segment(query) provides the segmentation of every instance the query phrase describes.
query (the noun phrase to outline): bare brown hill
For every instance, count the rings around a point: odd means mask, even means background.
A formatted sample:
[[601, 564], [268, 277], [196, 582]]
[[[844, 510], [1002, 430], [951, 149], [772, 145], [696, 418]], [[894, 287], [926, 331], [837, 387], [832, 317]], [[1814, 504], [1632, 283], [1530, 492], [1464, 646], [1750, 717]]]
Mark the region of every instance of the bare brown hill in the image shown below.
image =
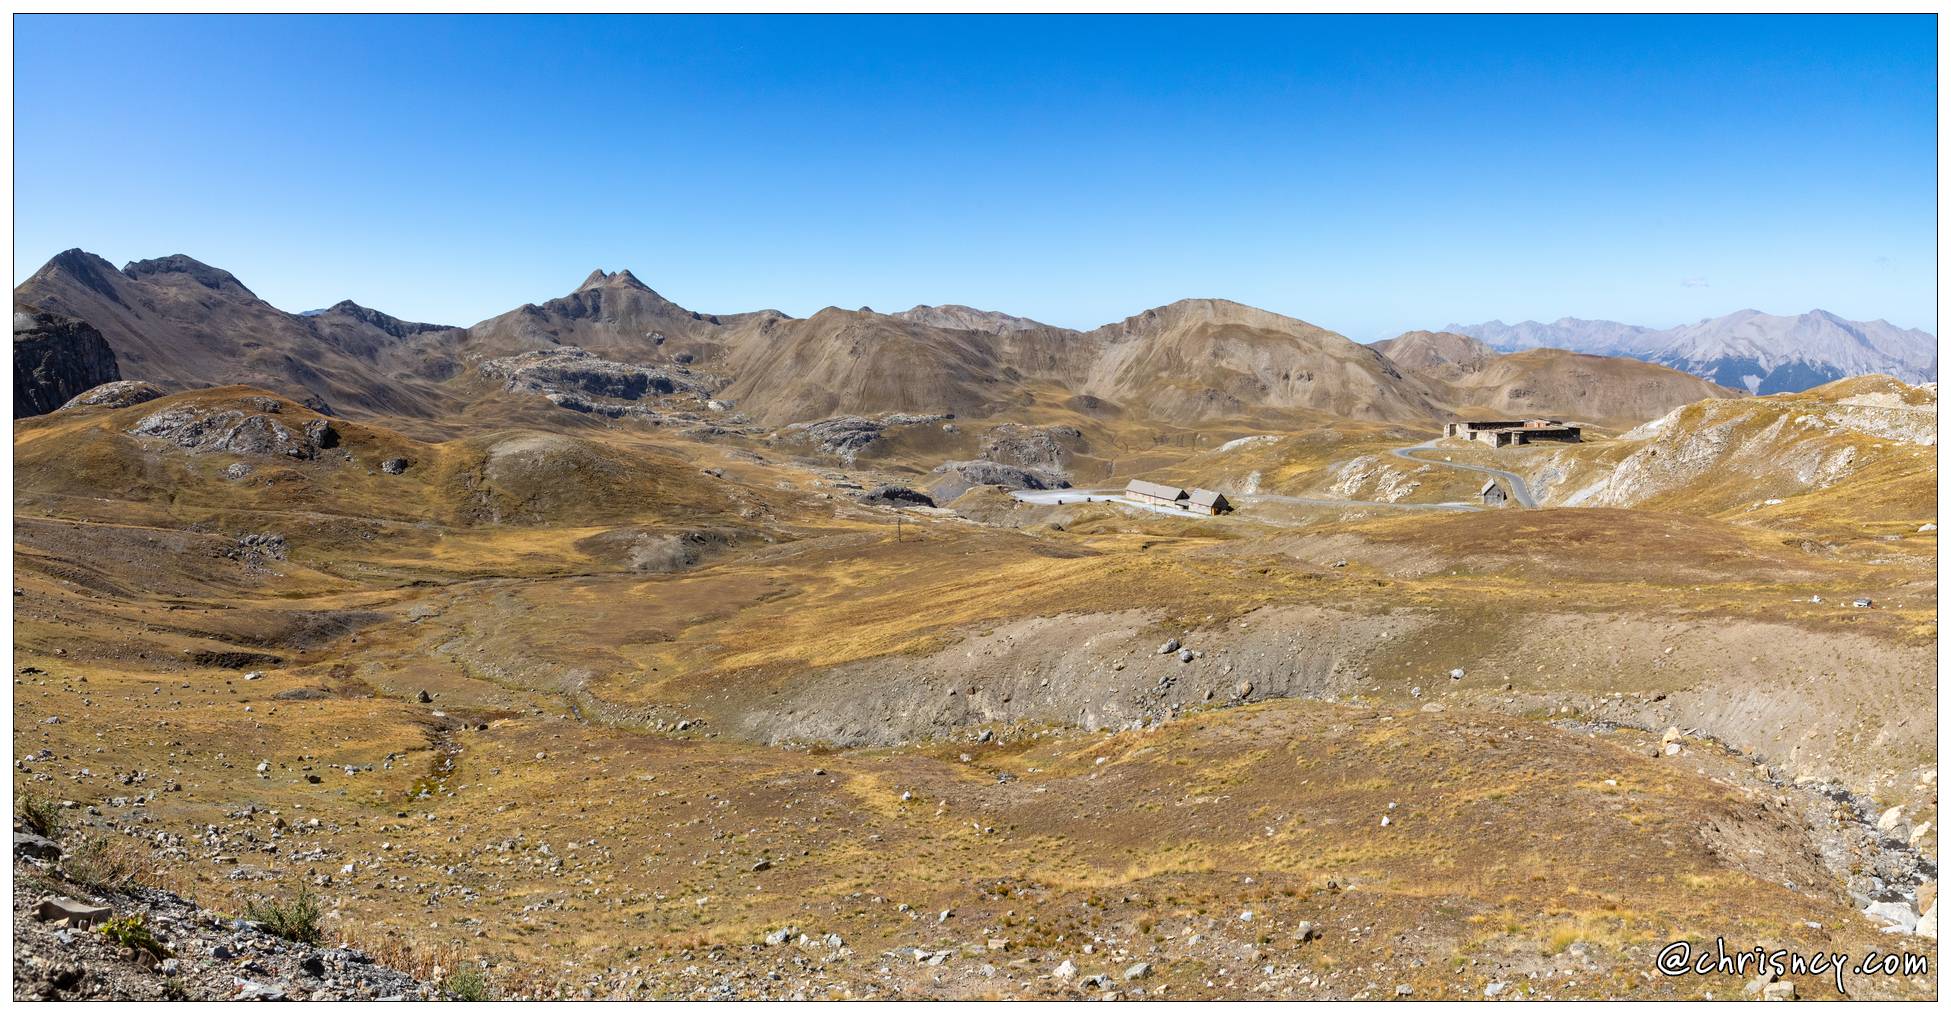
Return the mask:
[[1412, 332], [1372, 345], [1405, 373], [1426, 382], [1439, 399], [1463, 415], [1552, 416], [1628, 427], [1701, 399], [1738, 397], [1739, 393], [1669, 367], [1628, 358], [1600, 356], [1543, 348], [1502, 355], [1476, 339], [1445, 332]]
[[1225, 300], [1197, 299], [1180, 301], [1095, 330], [1085, 336], [1101, 349], [1080, 386], [1081, 390], [1160, 417], [1189, 421], [1237, 416], [1256, 409], [1311, 410], [1357, 419], [1419, 420], [1441, 416], [1443, 411], [1422, 383], [1408, 377], [1379, 352], [1312, 324]]
[[1498, 357], [1498, 353], [1487, 344], [1470, 337], [1447, 332], [1411, 331], [1394, 338], [1373, 343], [1371, 347], [1383, 353], [1403, 371], [1425, 379], [1452, 382], [1481, 370]]

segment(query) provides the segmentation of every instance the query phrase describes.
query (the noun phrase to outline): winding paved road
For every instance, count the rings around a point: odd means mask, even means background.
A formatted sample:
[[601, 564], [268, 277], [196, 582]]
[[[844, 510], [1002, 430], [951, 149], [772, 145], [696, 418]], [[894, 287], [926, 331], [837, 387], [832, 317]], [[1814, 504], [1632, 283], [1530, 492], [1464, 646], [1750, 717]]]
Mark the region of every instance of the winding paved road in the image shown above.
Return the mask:
[[1393, 449], [1390, 453], [1395, 456], [1420, 463], [1458, 469], [1497, 477], [1506, 481], [1517, 503], [1524, 508], [1537, 508], [1536, 503], [1522, 477], [1507, 471], [1488, 467], [1420, 457], [1409, 452], [1431, 448], [1437, 441], [1433, 439], [1410, 447]]

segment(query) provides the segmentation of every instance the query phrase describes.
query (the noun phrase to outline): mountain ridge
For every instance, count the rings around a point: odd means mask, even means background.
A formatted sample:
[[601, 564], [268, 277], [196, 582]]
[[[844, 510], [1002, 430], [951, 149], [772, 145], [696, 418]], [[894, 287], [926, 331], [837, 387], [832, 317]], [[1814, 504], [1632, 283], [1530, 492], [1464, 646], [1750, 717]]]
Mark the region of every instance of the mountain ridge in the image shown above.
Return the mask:
[[[921, 305], [893, 314], [830, 307], [803, 319], [771, 309], [719, 315], [690, 310], [658, 293], [628, 270], [595, 269], [565, 295], [520, 306], [466, 327], [407, 321], [349, 300], [298, 315], [267, 304], [232, 273], [181, 254], [130, 262], [122, 270], [79, 248], [58, 255], [16, 289], [16, 300], [89, 323], [102, 332], [127, 376], [179, 389], [245, 381], [351, 411], [432, 419], [506, 393], [488, 375], [491, 360], [568, 352], [630, 371], [659, 371], [684, 380], [682, 398], [731, 406], [763, 426], [881, 412], [996, 416], [1086, 399], [1097, 409], [1179, 425], [1308, 413], [1377, 421], [1426, 422], [1466, 410], [1567, 414], [1632, 421], [1670, 409], [1674, 396], [1720, 390], [1683, 384], [1665, 374], [1547, 355], [1514, 361], [1471, 347], [1473, 336], [1411, 333], [1371, 347], [1295, 317], [1220, 298], [1185, 298], [1084, 331], [959, 304]], [[1599, 324], [1646, 344], [1632, 326], [1564, 319], [1556, 326]], [[1465, 382], [1454, 367], [1465, 359], [1470, 373], [1495, 365], [1496, 376]], [[1732, 339], [1714, 348], [1731, 357], [1757, 348]], [[1603, 398], [1607, 384], [1628, 385], [1632, 397]], [[1422, 360], [1409, 354], [1416, 344], [1430, 346]]]
[[1852, 321], [1820, 308], [1793, 316], [1768, 314], [1748, 307], [1729, 314], [1663, 329], [1610, 321], [1565, 317], [1549, 323], [1526, 320], [1513, 325], [1496, 320], [1476, 325], [1448, 324], [1444, 330], [1483, 341], [1503, 353], [1544, 346], [1591, 354], [1627, 356], [1661, 364], [1757, 395], [1799, 391], [1845, 377], [1884, 373], [1913, 384], [1936, 380], [1936, 338], [1920, 329], [1902, 329], [1884, 320]]

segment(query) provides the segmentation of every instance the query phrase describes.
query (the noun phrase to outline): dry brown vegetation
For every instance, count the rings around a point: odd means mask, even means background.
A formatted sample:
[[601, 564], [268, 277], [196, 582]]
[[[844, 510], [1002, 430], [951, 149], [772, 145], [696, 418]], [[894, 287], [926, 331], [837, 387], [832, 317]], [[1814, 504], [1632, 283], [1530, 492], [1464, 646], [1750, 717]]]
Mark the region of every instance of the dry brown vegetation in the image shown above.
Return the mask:
[[[1861, 447], [1847, 482], [1803, 489], [1760, 511], [1735, 480], [1704, 479], [1631, 506], [1449, 514], [1266, 504], [1210, 521], [1170, 518], [1101, 505], [1038, 507], [993, 499], [959, 514], [864, 507], [841, 482], [916, 481], [988, 423], [894, 437], [849, 468], [779, 440], [693, 441], [631, 425], [412, 437], [383, 419], [339, 423], [342, 451], [225, 478], [236, 456], [190, 455], [125, 433], [159, 404], [233, 405], [251, 390], [194, 391], [126, 410], [61, 412], [16, 424], [15, 757], [52, 752], [17, 775], [42, 795], [99, 807], [102, 828], [181, 837], [147, 856], [185, 891], [234, 910], [302, 883], [322, 899], [321, 929], [410, 969], [504, 996], [1069, 996], [1059, 962], [1146, 996], [1479, 997], [1493, 980], [1524, 996], [1730, 996], [1739, 978], [1660, 978], [1648, 964], [1658, 944], [1684, 935], [1854, 952], [1892, 941], [1856, 911], [1802, 775], [1936, 822], [1931, 660], [1936, 638], [1933, 463], [1909, 446]], [[1237, 422], [1173, 431], [1061, 409], [1047, 417], [1082, 430], [1078, 482], [1220, 477], [1270, 493], [1322, 495], [1349, 463], [1426, 437], [1416, 428], [1291, 416], [1269, 441], [1218, 447], [1259, 430]], [[1645, 445], [1602, 433], [1580, 449], [1523, 449], [1521, 472], [1560, 465], [1566, 490]], [[1405, 502], [1455, 500], [1476, 481], [1430, 464]], [[1928, 996], [1928, 982], [1863, 980], [1864, 996]], [[284, 558], [239, 556], [245, 533], [282, 534]], [[1680, 756], [1659, 751], [1665, 726], [1687, 730]], [[1170, 637], [1199, 653], [1190, 663], [1156, 651]], [[809, 937], [767, 947], [766, 934], [790, 925]]]

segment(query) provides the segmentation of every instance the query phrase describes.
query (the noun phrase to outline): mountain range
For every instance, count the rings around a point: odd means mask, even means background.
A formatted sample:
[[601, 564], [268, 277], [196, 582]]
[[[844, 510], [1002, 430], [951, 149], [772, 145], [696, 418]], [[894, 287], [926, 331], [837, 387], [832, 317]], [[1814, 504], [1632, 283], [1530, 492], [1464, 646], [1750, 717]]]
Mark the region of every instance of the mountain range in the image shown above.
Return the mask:
[[[919, 306], [894, 314], [830, 307], [802, 319], [772, 309], [714, 315], [688, 309], [658, 294], [628, 271], [593, 271], [572, 292], [464, 327], [407, 321], [347, 300], [321, 310], [292, 314], [266, 303], [231, 273], [180, 254], [116, 266], [78, 248], [55, 257], [15, 289], [16, 310], [78, 322], [107, 342], [117, 376], [177, 389], [243, 382], [290, 394], [323, 411], [435, 421], [472, 409], [523, 419], [555, 407], [609, 416], [674, 417], [695, 425], [708, 410], [735, 424], [773, 427], [843, 415], [897, 412], [996, 418], [1036, 412], [1110, 416], [1176, 426], [1332, 417], [1421, 424], [1466, 410], [1635, 423], [1721, 389], [1652, 363], [1552, 349], [1508, 356], [1464, 334], [1415, 333], [1370, 347], [1295, 318], [1220, 299], [1186, 299], [1084, 332], [959, 305]], [[30, 405], [58, 405], [75, 394], [61, 378], [95, 374], [38, 368]], [[1624, 326], [1612, 326], [1622, 343], [1644, 338]]]
[[1903, 329], [1882, 320], [1855, 322], [1819, 309], [1795, 316], [1770, 315], [1751, 309], [1664, 330], [1612, 321], [1563, 318], [1549, 323], [1493, 321], [1475, 325], [1450, 324], [1442, 330], [1477, 339], [1502, 352], [1547, 347], [1606, 356], [1627, 356], [1664, 365], [1757, 395], [1799, 391], [1848, 376], [1883, 373], [1914, 384], [1936, 379], [1937, 349], [1935, 336], [1918, 329]]

